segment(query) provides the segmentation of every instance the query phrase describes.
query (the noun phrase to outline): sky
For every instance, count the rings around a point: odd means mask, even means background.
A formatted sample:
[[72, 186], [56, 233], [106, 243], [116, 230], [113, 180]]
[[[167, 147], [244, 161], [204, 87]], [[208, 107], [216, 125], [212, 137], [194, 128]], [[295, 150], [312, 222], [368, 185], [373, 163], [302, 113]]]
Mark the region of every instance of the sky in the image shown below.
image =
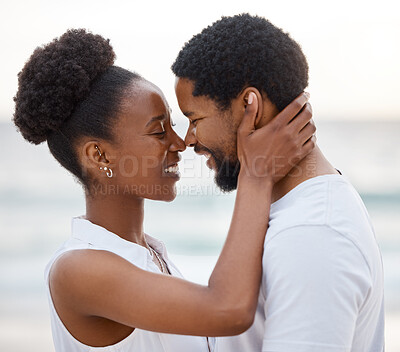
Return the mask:
[[0, 82], [0, 121], [10, 120], [14, 110], [13, 97], [17, 89], [17, 74], [36, 47], [48, 42], [64, 33], [69, 28], [85, 28], [110, 39], [117, 55], [117, 65], [137, 72], [160, 87], [164, 92], [174, 111], [179, 112], [174, 92], [174, 76], [169, 68], [183, 44], [204, 28], [221, 17], [245, 12], [265, 17], [291, 35], [302, 47], [310, 65], [310, 84], [307, 89], [311, 94], [314, 117], [321, 119], [400, 119], [399, 83], [400, 79], [400, 12], [395, 0], [370, 1], [346, 0], [329, 1], [313, 0], [238, 1], [234, 0], [170, 1], [139, 1], [71, 0], [67, 1], [49, 0], [2, 0], [0, 7], [1, 51]]

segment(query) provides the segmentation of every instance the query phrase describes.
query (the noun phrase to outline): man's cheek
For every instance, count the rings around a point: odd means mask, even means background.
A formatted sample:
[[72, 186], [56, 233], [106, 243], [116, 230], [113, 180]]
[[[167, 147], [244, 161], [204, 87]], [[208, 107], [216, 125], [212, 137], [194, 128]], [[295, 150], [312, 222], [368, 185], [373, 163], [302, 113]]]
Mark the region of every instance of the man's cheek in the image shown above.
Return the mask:
[[[194, 134], [199, 145], [202, 146], [207, 147], [207, 139], [205, 136], [208, 134], [204, 133], [204, 129], [197, 127], [195, 131], [194, 130]], [[208, 139], [211, 139], [209, 138], [213, 136], [208, 136]]]

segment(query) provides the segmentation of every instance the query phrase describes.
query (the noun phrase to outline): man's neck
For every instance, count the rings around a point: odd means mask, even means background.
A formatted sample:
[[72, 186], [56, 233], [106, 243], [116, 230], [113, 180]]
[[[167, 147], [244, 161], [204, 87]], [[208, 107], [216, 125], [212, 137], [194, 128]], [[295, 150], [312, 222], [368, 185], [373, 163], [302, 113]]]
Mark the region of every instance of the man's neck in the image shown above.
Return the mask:
[[274, 202], [281, 198], [290, 191], [303, 182], [314, 177], [327, 174], [338, 174], [338, 172], [329, 162], [324, 156], [321, 151], [317, 146], [309, 155], [302, 160], [295, 166], [290, 171], [285, 177], [275, 184], [272, 195], [272, 201]]

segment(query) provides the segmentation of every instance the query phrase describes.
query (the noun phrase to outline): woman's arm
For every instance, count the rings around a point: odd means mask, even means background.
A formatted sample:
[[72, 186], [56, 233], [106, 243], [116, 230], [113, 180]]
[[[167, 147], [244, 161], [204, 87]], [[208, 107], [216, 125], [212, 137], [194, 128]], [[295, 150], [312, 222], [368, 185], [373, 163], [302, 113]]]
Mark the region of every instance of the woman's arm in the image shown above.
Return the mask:
[[[311, 151], [314, 143], [310, 138], [316, 129], [308, 124], [312, 113], [304, 106], [308, 98], [303, 93], [269, 124], [258, 130], [254, 130], [255, 117], [257, 113], [257, 100], [254, 94], [253, 103], [248, 105], [241, 125], [238, 131], [238, 155], [242, 165], [239, 177], [237, 194], [231, 223], [224, 247], [207, 286], [199, 285], [175, 277], [153, 273], [142, 270], [114, 254], [106, 251], [82, 250], [67, 252], [56, 261], [50, 273], [50, 284], [53, 300], [58, 310], [67, 311], [73, 316], [92, 317], [102, 317], [132, 327], [154, 331], [181, 334], [207, 336], [218, 336], [238, 334], [246, 330], [252, 323], [256, 308], [262, 268], [261, 264], [264, 239], [268, 224], [272, 188], [274, 183], [288, 172], [293, 166], [290, 161], [301, 159]], [[276, 163], [275, 157], [279, 157], [279, 167]], [[295, 120], [291, 119], [298, 114]]]

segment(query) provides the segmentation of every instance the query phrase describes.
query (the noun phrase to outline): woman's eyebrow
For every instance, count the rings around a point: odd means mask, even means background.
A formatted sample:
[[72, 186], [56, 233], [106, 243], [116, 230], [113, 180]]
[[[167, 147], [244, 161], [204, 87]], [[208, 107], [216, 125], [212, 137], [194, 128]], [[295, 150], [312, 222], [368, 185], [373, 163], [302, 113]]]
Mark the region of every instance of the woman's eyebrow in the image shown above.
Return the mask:
[[157, 116], [151, 118], [147, 123], [145, 127], [147, 127], [153, 123], [153, 122], [157, 121], [161, 121], [166, 119], [167, 117], [166, 113], [161, 115]]

